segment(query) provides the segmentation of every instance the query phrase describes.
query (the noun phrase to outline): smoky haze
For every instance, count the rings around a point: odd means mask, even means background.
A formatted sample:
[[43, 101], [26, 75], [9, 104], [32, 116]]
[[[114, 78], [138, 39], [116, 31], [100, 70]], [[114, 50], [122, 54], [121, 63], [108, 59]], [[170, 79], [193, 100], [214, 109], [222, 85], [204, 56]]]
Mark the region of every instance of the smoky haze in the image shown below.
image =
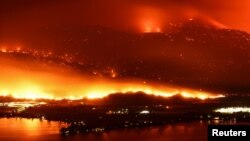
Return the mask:
[[[35, 56], [37, 65], [30, 65], [34, 58], [23, 61], [20, 68], [18, 63], [6, 64], [2, 58], [1, 63], [6, 68], [11, 67], [13, 71], [0, 70], [6, 81], [8, 81], [8, 76], [12, 76], [10, 84], [15, 85], [15, 78], [26, 79], [30, 78], [32, 85], [44, 86], [49, 79], [56, 84], [65, 86], [72, 82], [74, 86], [71, 90], [80, 88], [79, 93], [83, 93], [82, 85], [89, 81], [89, 77], [97, 77], [105, 82], [93, 82], [94, 84], [109, 83], [119, 90], [128, 85], [122, 84], [125, 79], [134, 80], [130, 82], [141, 88], [141, 84], [146, 85], [151, 82], [155, 82], [160, 85], [187, 87], [200, 91], [211, 91], [215, 93], [246, 93], [250, 92], [250, 80], [248, 76], [250, 59], [250, 37], [249, 4], [247, 0], [236, 1], [232, 0], [211, 1], [207, 0], [193, 0], [189, 1], [181, 0], [126, 0], [122, 1], [112, 0], [99, 0], [93, 1], [79, 0], [0, 0], [0, 41], [1, 55], [7, 55], [14, 58], [11, 62], [16, 62], [21, 54], [25, 56]], [[53, 66], [51, 75], [44, 75], [52, 62], [60, 66], [59, 68]], [[66, 90], [59, 87], [49, 88], [50, 92], [59, 93]], [[62, 76], [57, 71], [70, 68], [69, 72]], [[39, 75], [46, 76], [47, 79], [40, 79]], [[63, 96], [71, 96], [68, 91]], [[58, 57], [43, 59], [54, 55]], [[117, 92], [113, 91], [104, 89], [108, 92]], [[5, 85], [8, 89], [12, 87]], [[83, 78], [78, 81], [78, 77]], [[14, 73], [16, 69], [18, 73]]]
[[127, 0], [122, 1], [110, 0], [98, 0], [94, 1], [80, 0], [39, 0], [35, 1], [29, 0], [2, 0], [0, 3], [1, 10], [0, 14], [1, 20], [1, 26], [2, 34], [6, 35], [6, 34], [23, 36], [28, 31], [32, 31], [44, 26], [83, 25], [89, 24], [93, 25], [101, 25], [124, 30], [131, 30], [140, 31], [141, 22], [147, 22], [143, 20], [152, 20], [158, 24], [163, 25], [185, 18], [189, 18], [197, 16], [205, 16], [213, 19], [227, 26], [246, 31], [250, 31], [249, 23], [250, 5], [248, 0], [239, 0], [241, 1], [229, 0], [214, 1], [204, 0], [193, 0], [189, 1], [183, 0]]

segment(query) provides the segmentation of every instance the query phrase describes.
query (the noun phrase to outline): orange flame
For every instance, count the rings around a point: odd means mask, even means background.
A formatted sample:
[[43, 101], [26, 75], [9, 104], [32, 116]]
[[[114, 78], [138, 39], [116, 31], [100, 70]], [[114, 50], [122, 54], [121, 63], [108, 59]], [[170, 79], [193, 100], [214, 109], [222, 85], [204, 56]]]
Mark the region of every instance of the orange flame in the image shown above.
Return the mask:
[[0, 66], [1, 64], [0, 75], [1, 79], [0, 84], [0, 95], [6, 96], [7, 95], [11, 95], [16, 98], [24, 98], [35, 99], [39, 98], [52, 99], [61, 99], [65, 98], [70, 99], [80, 99], [85, 97], [90, 98], [101, 98], [108, 95], [112, 93], [117, 93], [136, 92], [140, 91], [145, 93], [154, 95], [167, 97], [172, 96], [176, 94], [180, 94], [185, 97], [198, 98], [202, 99], [211, 98], [215, 98], [223, 95], [217, 95], [212, 93], [204, 92], [186, 88], [170, 86], [153, 82], [145, 83], [145, 80], [134, 80], [130, 79], [124, 80], [114, 79], [118, 73], [113, 69], [110, 70], [112, 80], [102, 77], [91, 76], [78, 73], [74, 70], [64, 67], [49, 65], [43, 66], [39, 63], [30, 61], [29, 62], [25, 61], [12, 59], [1, 58]]

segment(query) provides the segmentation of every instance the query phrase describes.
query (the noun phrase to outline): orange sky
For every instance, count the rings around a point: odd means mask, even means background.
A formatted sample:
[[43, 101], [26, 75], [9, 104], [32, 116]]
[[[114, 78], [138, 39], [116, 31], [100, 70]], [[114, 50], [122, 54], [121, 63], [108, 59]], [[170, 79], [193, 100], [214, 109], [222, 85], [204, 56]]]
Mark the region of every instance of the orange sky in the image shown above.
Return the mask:
[[69, 0], [39, 0], [35, 1], [31, 0], [2, 0], [0, 3], [0, 15], [1, 21], [0, 26], [0, 30], [5, 31], [1, 34], [6, 35], [12, 34], [21, 34], [28, 30], [32, 31], [37, 28], [49, 26], [78, 25], [95, 24], [108, 26], [125, 30], [130, 30], [139, 24], [139, 19], [147, 18], [156, 19], [158, 23], [163, 24], [177, 20], [188, 15], [202, 15], [216, 20], [230, 27], [250, 32], [250, 0], [221, 0], [217, 1], [213, 0], [177, 0], [179, 1], [171, 0], [126, 0], [122, 1], [112, 0], [98, 0], [94, 1], [78, 0], [71, 1]]

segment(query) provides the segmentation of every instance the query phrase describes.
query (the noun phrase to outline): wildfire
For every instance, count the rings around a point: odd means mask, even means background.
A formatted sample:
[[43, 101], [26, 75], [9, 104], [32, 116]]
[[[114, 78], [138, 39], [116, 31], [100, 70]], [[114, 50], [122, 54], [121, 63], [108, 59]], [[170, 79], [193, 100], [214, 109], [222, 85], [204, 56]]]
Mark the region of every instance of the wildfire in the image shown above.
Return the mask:
[[162, 32], [162, 28], [164, 24], [167, 20], [168, 18], [167, 14], [163, 10], [157, 9], [153, 7], [149, 6], [139, 6], [141, 7], [137, 7], [135, 12], [136, 14], [136, 21], [139, 31], [145, 33], [158, 33]]
[[6, 53], [7, 51], [7, 49], [5, 48], [1, 48], [1, 52]]
[[[85, 97], [90, 99], [101, 98], [105, 97], [112, 93], [126, 93], [130, 92], [133, 93], [138, 92], [142, 92], [146, 94], [150, 94], [158, 96], [169, 97], [179, 94], [187, 98], [198, 98], [203, 100], [209, 98], [213, 98], [222, 97], [222, 95], [215, 95], [210, 93], [197, 91], [189, 89], [180, 88], [176, 87], [162, 86], [155, 84], [148, 84], [140, 83], [139, 81], [129, 80], [125, 82], [116, 81], [108, 80], [90, 80], [82, 78], [80, 79], [60, 78], [56, 78], [59, 76], [49, 78], [45, 74], [44, 76], [48, 81], [41, 80], [39, 81], [35, 78], [31, 79], [34, 83], [28, 82], [22, 84], [16, 83], [14, 86], [10, 87], [6, 85], [1, 85], [0, 89], [0, 93], [5, 96], [9, 94], [16, 98], [20, 98], [35, 99], [39, 98], [50, 99], [63, 99], [63, 98], [75, 100], [76, 99], [80, 99]], [[37, 77], [35, 74], [33, 77]]]
[[152, 32], [156, 33], [160, 33], [161, 32], [161, 28], [152, 22], [149, 21], [144, 23], [144, 27], [143, 31], [146, 33], [152, 33]]
[[[178, 94], [182, 95], [183, 97], [204, 99], [221, 97], [222, 95], [215, 94], [186, 88], [170, 86], [164, 84], [153, 82], [146, 81], [144, 80], [118, 79], [119, 73], [115, 68], [109, 67], [107, 69], [104, 73], [107, 73], [109, 77], [99, 77], [99, 75], [92, 75], [84, 74], [80, 73], [73, 69], [67, 67], [61, 66], [56, 66], [52, 65], [44, 67], [39, 63], [35, 61], [28, 62], [24, 60], [7, 58], [1, 57], [1, 62], [0, 63], [1, 67], [0, 74], [1, 79], [0, 84], [0, 95], [5, 96], [10, 95], [16, 98], [39, 99], [37, 98], [52, 99], [80, 99], [85, 97], [91, 99], [98, 98], [102, 98], [112, 93], [129, 93], [142, 92], [146, 94], [152, 94], [152, 95], [168, 97]], [[27, 51], [21, 49], [17, 49], [17, 51], [26, 53]], [[44, 57], [45, 56], [52, 53], [45, 53]], [[93, 74], [98, 74], [97, 72], [93, 72]], [[11, 53], [12, 50], [6, 51]]]

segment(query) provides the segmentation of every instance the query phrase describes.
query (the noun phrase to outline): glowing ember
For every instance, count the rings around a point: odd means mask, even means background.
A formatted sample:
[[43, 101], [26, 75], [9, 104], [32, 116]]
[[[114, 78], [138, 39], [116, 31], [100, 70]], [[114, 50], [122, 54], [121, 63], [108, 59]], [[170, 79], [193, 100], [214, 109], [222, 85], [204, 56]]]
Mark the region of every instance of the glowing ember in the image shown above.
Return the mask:
[[[202, 99], [222, 97], [222, 95], [213, 94], [211, 93], [198, 91], [190, 89], [165, 85], [152, 82], [145, 82], [145, 80], [120, 80], [116, 79], [119, 74], [115, 68], [109, 67], [104, 71], [108, 77], [103, 76], [96, 71], [93, 72], [94, 76], [90, 78], [90, 76], [83, 74], [81, 74], [72, 69], [62, 66], [53, 66], [41, 67], [41, 65], [31, 61], [29, 62], [25, 62], [21, 60], [14, 59], [2, 58], [1, 67], [1, 72], [0, 74], [1, 78], [0, 85], [0, 95], [5, 96], [10, 95], [16, 98], [21, 98], [36, 99], [40, 98], [49, 99], [61, 99], [65, 98], [70, 99], [80, 99], [86, 97], [91, 99], [96, 98], [102, 98], [112, 93], [131, 93], [142, 92], [146, 94], [152, 94], [158, 96], [170, 97], [179, 94], [187, 98], [197, 98]], [[28, 49], [14, 48], [16, 49], [0, 50], [5, 54], [14, 54], [17, 52], [20, 54], [30, 54], [36, 58], [63, 58], [59, 60], [63, 60], [67, 62], [75, 61], [70, 55], [66, 54], [63, 56], [56, 56], [53, 52], [49, 51], [43, 51], [39, 52], [35, 50]], [[23, 70], [23, 65], [25, 67]], [[28, 65], [28, 69], [26, 68]], [[110, 79], [113, 78], [114, 80]]]
[[144, 26], [144, 32], [149, 33], [154, 32], [158, 33], [162, 31], [161, 30], [160, 27], [159, 27], [154, 24], [152, 23], [154, 22], [146, 22]]
[[[190, 89], [159, 84], [154, 82], [149, 82], [145, 83], [145, 80], [134, 80], [128, 79], [124, 80], [110, 79], [116, 77], [118, 73], [113, 68], [109, 68], [108, 71], [110, 75], [109, 79], [106, 77], [101, 77], [95, 76], [90, 78], [88, 75], [80, 74], [75, 71], [71, 69], [60, 66], [51, 66], [46, 69], [37, 64], [30, 62], [30, 64], [21, 62], [20, 60], [7, 60], [7, 59], [1, 63], [2, 68], [0, 74], [1, 78], [0, 85], [0, 95], [6, 96], [7, 95], [11, 95], [16, 98], [23, 98], [36, 99], [40, 98], [49, 99], [61, 99], [65, 98], [70, 99], [80, 99], [85, 97], [90, 98], [101, 98], [106, 96], [112, 93], [129, 93], [142, 92], [146, 94], [152, 94], [158, 96], [162, 96], [166, 97], [173, 96], [180, 93], [183, 97], [204, 99], [221, 97], [223, 95], [218, 95], [206, 92], [198, 91]], [[28, 65], [32, 68], [29, 69], [19, 69], [23, 64]], [[41, 70], [37, 71], [39, 67]]]
[[1, 48], [1, 52], [4, 53], [8, 52], [7, 51], [7, 49], [5, 48]]
[[215, 112], [224, 113], [230, 114], [235, 113], [242, 112], [246, 113], [250, 113], [250, 107], [229, 107], [227, 108], [222, 108], [215, 110]]

